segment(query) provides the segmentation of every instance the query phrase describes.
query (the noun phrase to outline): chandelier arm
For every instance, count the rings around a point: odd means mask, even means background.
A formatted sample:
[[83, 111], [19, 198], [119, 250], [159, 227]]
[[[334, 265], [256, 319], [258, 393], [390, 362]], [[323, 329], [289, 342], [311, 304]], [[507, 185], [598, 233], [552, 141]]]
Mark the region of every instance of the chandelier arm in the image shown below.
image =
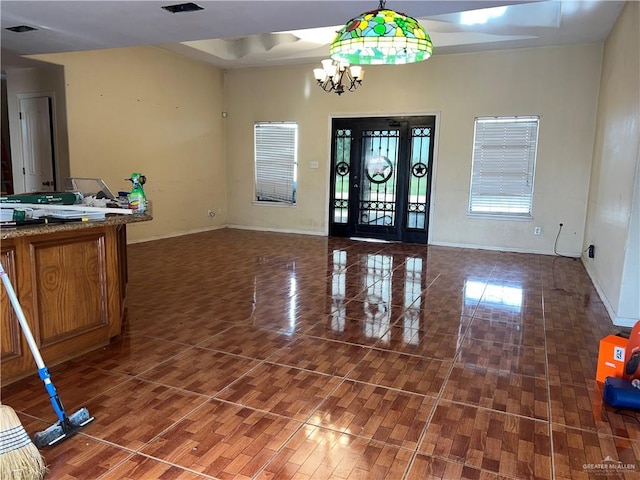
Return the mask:
[[328, 93], [332, 91], [333, 89], [333, 85], [331, 81], [329, 80], [327, 80], [327, 81], [319, 83], [319, 85], [324, 91]]

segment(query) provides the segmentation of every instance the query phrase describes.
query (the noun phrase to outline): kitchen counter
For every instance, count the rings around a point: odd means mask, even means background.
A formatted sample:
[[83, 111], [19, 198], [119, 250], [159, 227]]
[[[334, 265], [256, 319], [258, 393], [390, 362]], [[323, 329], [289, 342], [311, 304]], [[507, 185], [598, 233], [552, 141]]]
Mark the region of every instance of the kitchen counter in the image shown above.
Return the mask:
[[[0, 258], [13, 286], [25, 316], [47, 365], [52, 366], [108, 344], [112, 338], [121, 334], [126, 295], [127, 275], [127, 253], [126, 230], [128, 225], [153, 220], [149, 214], [107, 215], [105, 220], [74, 222], [0, 229]], [[37, 375], [37, 369], [4, 287], [0, 289], [1, 384], [5, 385], [31, 374]]]
[[0, 226], [0, 239], [4, 240], [6, 239], [26, 236], [39, 235], [45, 233], [50, 233], [82, 230], [89, 228], [100, 226], [118, 225], [149, 221], [152, 220], [152, 215], [146, 214], [131, 214], [127, 215], [115, 214], [108, 214], [104, 220], [94, 220], [82, 222], [78, 221], [74, 221], [63, 223], [59, 223], [44, 225], [13, 227], [8, 228]]

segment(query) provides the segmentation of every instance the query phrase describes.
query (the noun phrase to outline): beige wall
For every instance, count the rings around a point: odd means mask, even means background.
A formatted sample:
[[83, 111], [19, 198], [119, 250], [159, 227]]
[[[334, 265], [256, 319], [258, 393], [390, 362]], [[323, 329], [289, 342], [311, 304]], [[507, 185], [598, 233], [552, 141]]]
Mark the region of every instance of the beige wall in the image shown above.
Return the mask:
[[[133, 172], [141, 172], [147, 176], [145, 191], [150, 202], [154, 221], [132, 226], [128, 231], [130, 241], [135, 241], [188, 233], [217, 227], [226, 223], [226, 197], [225, 130], [221, 116], [224, 106], [224, 77], [221, 69], [202, 63], [198, 63], [156, 47], [129, 48], [35, 56], [34, 58], [63, 65], [65, 69], [71, 176], [103, 178], [113, 191], [130, 189], [130, 183], [124, 180]], [[213, 219], [208, 214], [208, 209], [217, 214]]]
[[[374, 66], [367, 68], [363, 86], [355, 92], [339, 96], [322, 92], [315, 84], [311, 70], [316, 65], [235, 70], [227, 71], [228, 133], [227, 142], [229, 223], [240, 226], [324, 234], [327, 230], [330, 147], [330, 120], [332, 116], [415, 114], [430, 113], [438, 114], [431, 243], [551, 253], [560, 222], [565, 224], [557, 248], [562, 253], [579, 255], [582, 246], [600, 74], [602, 46], [596, 44], [437, 56], [418, 64], [399, 66]], [[522, 221], [470, 218], [466, 215], [471, 165], [474, 117], [486, 115], [541, 115], [540, 135], [534, 194], [533, 221]], [[295, 121], [299, 123], [299, 162], [298, 205], [292, 209], [253, 205], [253, 147], [251, 139], [253, 124], [257, 121]], [[534, 225], [542, 228], [542, 236], [533, 236]], [[320, 169], [309, 169], [309, 162], [319, 162]]]
[[640, 241], [638, 237], [638, 218], [640, 214], [638, 195], [640, 188], [639, 168], [640, 132], [640, 57], [637, 52], [640, 41], [640, 5], [636, 2], [628, 2], [605, 44], [597, 122], [585, 236], [585, 246], [595, 244], [595, 258], [583, 260], [612, 317], [618, 324], [631, 324], [640, 318], [640, 274], [638, 260]]
[[[438, 117], [431, 243], [551, 253], [560, 222], [565, 224], [558, 245], [559, 252], [577, 255], [582, 249], [603, 46], [597, 44], [438, 56], [417, 65], [368, 67], [364, 85], [356, 92], [343, 95], [326, 94], [316, 86], [311, 73], [313, 65], [231, 70], [225, 73], [215, 67], [198, 63], [155, 47], [149, 47], [44, 55], [35, 57], [65, 66], [71, 175], [103, 177], [114, 190], [129, 188], [124, 180], [133, 170], [142, 172], [150, 179], [145, 188], [152, 203], [154, 221], [131, 229], [130, 236], [133, 241], [180, 234], [225, 225], [323, 234], [327, 232], [330, 135], [331, 116], [416, 114], [435, 113]], [[533, 115], [541, 115], [540, 136], [532, 222], [467, 217], [467, 209], [474, 117], [482, 115]], [[252, 132], [254, 121], [297, 121], [300, 126], [298, 205], [290, 209], [253, 204], [253, 149]], [[542, 236], [533, 236], [534, 225], [542, 228]], [[309, 162], [318, 162], [321, 168], [309, 169]], [[212, 219], [206, 214], [211, 208], [217, 215]], [[222, 110], [228, 111], [228, 119], [221, 118]]]

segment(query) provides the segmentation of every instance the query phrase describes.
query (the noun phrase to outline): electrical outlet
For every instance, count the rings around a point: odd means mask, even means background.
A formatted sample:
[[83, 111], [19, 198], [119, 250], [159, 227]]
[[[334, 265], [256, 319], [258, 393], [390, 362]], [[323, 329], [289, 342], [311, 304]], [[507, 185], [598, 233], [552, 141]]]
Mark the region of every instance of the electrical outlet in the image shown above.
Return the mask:
[[538, 236], [541, 235], [541, 227], [537, 226], [534, 229], [534, 235]]
[[588, 250], [588, 257], [593, 259], [595, 255], [595, 246], [593, 245], [589, 245]]

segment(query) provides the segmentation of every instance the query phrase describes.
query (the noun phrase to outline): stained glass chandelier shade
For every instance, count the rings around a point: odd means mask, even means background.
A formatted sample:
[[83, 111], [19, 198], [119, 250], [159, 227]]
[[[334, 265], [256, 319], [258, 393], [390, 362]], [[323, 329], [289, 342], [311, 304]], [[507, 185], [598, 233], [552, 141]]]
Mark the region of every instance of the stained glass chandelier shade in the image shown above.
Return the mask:
[[413, 18], [401, 13], [384, 8], [385, 1], [380, 1], [379, 9], [364, 13], [350, 20], [337, 34], [330, 47], [330, 55], [332, 59], [355, 65], [380, 64], [402, 64], [418, 62], [428, 59], [432, 55], [433, 47], [430, 37], [423, 27]]

